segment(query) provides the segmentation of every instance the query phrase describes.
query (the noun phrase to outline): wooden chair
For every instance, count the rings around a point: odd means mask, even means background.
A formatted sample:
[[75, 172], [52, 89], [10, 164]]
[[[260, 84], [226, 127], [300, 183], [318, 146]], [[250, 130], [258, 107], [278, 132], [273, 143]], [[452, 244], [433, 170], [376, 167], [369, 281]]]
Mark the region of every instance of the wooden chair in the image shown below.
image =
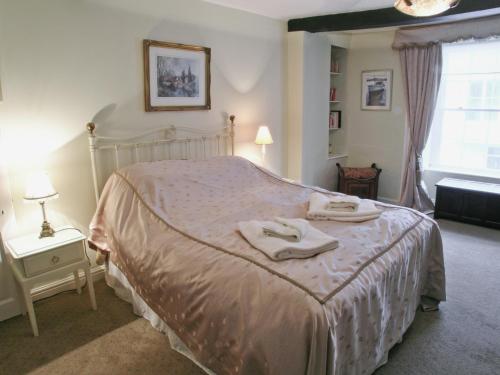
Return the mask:
[[383, 170], [378, 168], [374, 162], [370, 168], [355, 168], [343, 167], [337, 162], [338, 172], [338, 191], [350, 195], [354, 195], [363, 198], [376, 200], [378, 195], [378, 186], [379, 176], [382, 171]]

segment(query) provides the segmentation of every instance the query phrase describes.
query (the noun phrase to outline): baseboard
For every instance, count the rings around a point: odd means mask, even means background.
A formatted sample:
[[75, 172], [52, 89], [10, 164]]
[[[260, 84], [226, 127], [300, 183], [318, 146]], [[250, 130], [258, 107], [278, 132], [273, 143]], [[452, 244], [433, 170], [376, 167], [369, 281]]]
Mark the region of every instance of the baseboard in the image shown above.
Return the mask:
[[21, 310], [20, 307], [18, 299], [14, 297], [8, 297], [10, 298], [0, 301], [0, 321], [2, 321], [10, 318], [14, 316], [19, 315]]
[[[68, 277], [49, 283], [40, 286], [33, 289], [31, 293], [34, 301], [46, 298], [62, 292], [76, 289], [73, 275], [69, 275]], [[105, 272], [105, 265], [95, 266], [91, 268], [91, 273], [93, 281], [94, 282], [104, 278]], [[85, 281], [85, 275], [83, 271], [79, 271], [79, 274], [81, 285], [84, 285]]]

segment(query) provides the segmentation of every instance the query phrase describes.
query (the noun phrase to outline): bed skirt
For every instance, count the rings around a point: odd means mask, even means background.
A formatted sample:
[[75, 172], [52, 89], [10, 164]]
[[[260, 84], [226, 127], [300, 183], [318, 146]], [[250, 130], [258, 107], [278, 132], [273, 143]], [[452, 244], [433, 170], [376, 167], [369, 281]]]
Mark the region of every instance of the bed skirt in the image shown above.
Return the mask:
[[[166, 335], [168, 337], [171, 348], [186, 357], [194, 363], [208, 375], [218, 375], [204, 366], [195, 358], [193, 354], [180, 338], [174, 332], [146, 303], [134, 290], [125, 276], [110, 260], [107, 264], [107, 271], [105, 275], [107, 285], [114, 289], [117, 296], [129, 303], [133, 305], [133, 311], [136, 315], [140, 316], [149, 321], [152, 327]], [[386, 352], [382, 359], [378, 364], [377, 368], [386, 364], [388, 360], [388, 352]], [[438, 303], [432, 300], [428, 306], [433, 310], [437, 309]], [[403, 335], [396, 340], [397, 345], [403, 341]], [[425, 311], [425, 304], [422, 306]]]
[[202, 369], [206, 373], [209, 375], [216, 375], [215, 373], [198, 362], [190, 350], [176, 334], [169, 327], [146, 303], [134, 290], [123, 273], [115, 266], [113, 262], [109, 261], [107, 265], [107, 270], [105, 277], [107, 285], [114, 289], [115, 292], [118, 297], [133, 305], [133, 311], [136, 315], [140, 316], [149, 321], [152, 327], [168, 336], [171, 348], [189, 359]]

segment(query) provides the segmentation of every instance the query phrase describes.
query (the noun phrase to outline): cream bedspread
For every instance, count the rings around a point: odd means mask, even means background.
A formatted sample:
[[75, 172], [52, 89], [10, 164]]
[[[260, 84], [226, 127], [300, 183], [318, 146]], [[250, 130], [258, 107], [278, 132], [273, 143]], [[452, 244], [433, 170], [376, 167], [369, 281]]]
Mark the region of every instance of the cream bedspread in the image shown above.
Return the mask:
[[276, 216], [305, 218], [308, 199], [313, 189], [289, 183], [239, 157], [218, 157], [204, 161], [167, 161], [137, 164], [123, 169], [111, 176], [105, 187], [91, 226], [91, 242], [110, 253], [110, 257], [144, 300], [188, 346], [198, 361], [218, 374], [369, 374], [386, 360], [388, 351], [402, 336], [412, 321], [422, 295], [441, 301], [445, 299], [445, 280], [441, 238], [436, 222], [412, 210], [376, 203], [384, 211], [378, 219], [363, 223], [311, 222], [317, 229], [340, 239], [340, 247], [309, 259], [274, 262], [248, 244], [237, 231], [237, 222], [254, 219], [266, 220]]

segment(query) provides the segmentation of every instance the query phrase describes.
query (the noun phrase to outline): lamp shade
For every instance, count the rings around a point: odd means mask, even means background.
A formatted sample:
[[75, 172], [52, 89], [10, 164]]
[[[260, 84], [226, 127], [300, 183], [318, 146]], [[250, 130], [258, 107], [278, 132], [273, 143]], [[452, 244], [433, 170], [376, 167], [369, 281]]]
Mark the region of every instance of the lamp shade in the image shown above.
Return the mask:
[[396, 0], [394, 7], [401, 12], [415, 17], [423, 17], [437, 15], [457, 6], [460, 2], [460, 0]]
[[266, 126], [260, 126], [258, 130], [255, 142], [258, 145], [268, 145], [273, 143], [273, 140], [270, 132], [268, 127]]
[[43, 201], [58, 198], [58, 193], [54, 188], [47, 173], [45, 172], [37, 172], [32, 174], [27, 178], [26, 185], [26, 189], [24, 199], [27, 201]]

